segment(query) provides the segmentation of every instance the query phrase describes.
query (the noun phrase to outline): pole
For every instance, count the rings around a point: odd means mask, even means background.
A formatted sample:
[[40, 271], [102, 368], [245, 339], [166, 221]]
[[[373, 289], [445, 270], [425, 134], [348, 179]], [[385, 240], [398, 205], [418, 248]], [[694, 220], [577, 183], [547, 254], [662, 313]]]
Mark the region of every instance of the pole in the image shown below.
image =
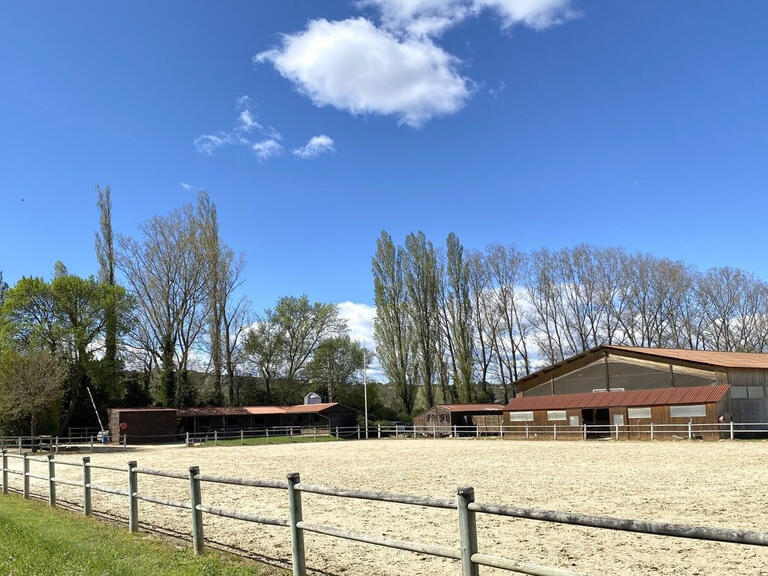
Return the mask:
[[306, 576], [305, 555], [303, 531], [296, 525], [303, 520], [301, 493], [294, 488], [300, 481], [300, 477], [299, 473], [292, 473], [287, 476], [288, 484], [289, 518], [289, 525], [291, 537], [292, 559], [292, 572], [293, 576]]
[[363, 374], [364, 396], [364, 407], [365, 429], [365, 436], [367, 440], [369, 438], [368, 425], [368, 407], [367, 384], [367, 361], [365, 343], [364, 341], [363, 350]]
[[8, 464], [7, 451], [6, 449], [2, 449], [2, 494], [8, 494], [8, 472], [7, 468]]
[[138, 491], [138, 484], [137, 479], [138, 475], [135, 469], [137, 465], [137, 461], [130, 461], [128, 464], [128, 485], [129, 507], [128, 527], [130, 532], [138, 532], [138, 499], [136, 495]]
[[56, 497], [55, 474], [55, 463], [53, 454], [48, 454], [48, 473], [49, 495], [49, 504], [52, 508], [56, 506]]
[[190, 496], [192, 519], [193, 551], [195, 555], [199, 555], [203, 553], [204, 536], [203, 535], [203, 523], [202, 512], [198, 507], [202, 505], [201, 498], [201, 483], [198, 477], [199, 473], [199, 466], [193, 466], [189, 468], [190, 492]]
[[469, 504], [474, 502], [474, 489], [470, 487], [465, 488], [459, 488], [457, 491], [457, 497], [460, 537], [461, 576], [479, 576], [479, 566], [471, 561], [472, 555], [477, 553], [478, 549], [476, 521], [476, 512], [469, 510]]
[[244, 432], [242, 428], [240, 431], [240, 444], [241, 446], [244, 445]]
[[734, 425], [733, 421], [730, 421], [730, 439], [733, 440], [734, 438]]
[[29, 499], [29, 484], [30, 480], [29, 478], [30, 466], [27, 454], [23, 454], [23, 499]]
[[91, 488], [90, 485], [91, 481], [90, 466], [89, 468], [90, 459], [89, 455], [82, 458], [83, 495], [83, 510], [85, 516], [90, 516], [92, 512]]

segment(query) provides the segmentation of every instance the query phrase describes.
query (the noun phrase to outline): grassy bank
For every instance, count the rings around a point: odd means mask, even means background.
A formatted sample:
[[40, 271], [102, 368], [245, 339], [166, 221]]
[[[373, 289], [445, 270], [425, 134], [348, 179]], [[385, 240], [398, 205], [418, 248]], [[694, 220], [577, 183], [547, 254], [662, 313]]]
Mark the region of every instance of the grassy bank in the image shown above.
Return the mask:
[[188, 547], [183, 548], [145, 534], [131, 534], [120, 528], [82, 517], [60, 510], [52, 510], [42, 503], [34, 501], [25, 501], [16, 495], [0, 496], [0, 574], [34, 576], [187, 576], [275, 576], [287, 574], [283, 571], [213, 552], [195, 558]]

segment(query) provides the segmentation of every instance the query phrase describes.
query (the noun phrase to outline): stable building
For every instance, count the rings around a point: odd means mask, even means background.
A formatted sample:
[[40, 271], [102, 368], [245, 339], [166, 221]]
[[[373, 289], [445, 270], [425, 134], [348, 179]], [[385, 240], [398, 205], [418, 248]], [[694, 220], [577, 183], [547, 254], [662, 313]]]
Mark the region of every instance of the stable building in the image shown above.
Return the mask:
[[448, 435], [453, 434], [453, 427], [473, 426], [478, 428], [471, 434], [480, 433], [498, 432], [503, 416], [503, 406], [496, 404], [442, 404], [434, 406], [413, 418], [413, 423], [417, 428], [425, 428], [437, 434]]
[[127, 442], [132, 444], [169, 443], [176, 440], [177, 426], [177, 410], [173, 408], [116, 408], [109, 410], [109, 430], [112, 441], [119, 442], [121, 438], [127, 437]]
[[688, 423], [698, 424], [732, 422], [747, 424], [768, 422], [768, 354], [759, 354], [670, 349], [660, 349], [605, 345], [592, 349], [518, 380], [513, 384], [517, 397], [504, 407], [506, 424], [556, 425], [576, 426], [589, 425], [665, 424]]

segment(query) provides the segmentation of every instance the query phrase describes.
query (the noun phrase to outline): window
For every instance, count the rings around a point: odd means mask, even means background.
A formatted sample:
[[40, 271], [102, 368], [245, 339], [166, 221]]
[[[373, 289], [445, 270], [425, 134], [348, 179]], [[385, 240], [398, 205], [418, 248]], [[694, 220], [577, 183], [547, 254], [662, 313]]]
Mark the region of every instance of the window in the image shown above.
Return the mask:
[[547, 413], [547, 417], [549, 421], [566, 421], [567, 419], [565, 410], [548, 410]]
[[579, 426], [579, 417], [575, 415], [571, 416], [570, 415], [569, 422], [570, 426]]
[[427, 413], [427, 422], [432, 422], [435, 420], [435, 416], [433, 413], [429, 413], [428, 415]]
[[519, 412], [509, 412], [509, 418], [511, 422], [524, 422], [533, 421], [533, 411], [523, 411]]
[[684, 405], [682, 406], [670, 406], [670, 416], [674, 418], [677, 417], [684, 417], [688, 418], [695, 417], [702, 417], [706, 416], [706, 405]]
[[634, 408], [628, 408], [627, 410], [629, 419], [651, 419], [651, 407], [636, 407]]
[[742, 399], [747, 398], [747, 386], [731, 386], [731, 397], [735, 399]]
[[762, 386], [748, 386], [747, 388], [748, 394], [748, 398], [753, 399], [764, 398], [764, 390]]

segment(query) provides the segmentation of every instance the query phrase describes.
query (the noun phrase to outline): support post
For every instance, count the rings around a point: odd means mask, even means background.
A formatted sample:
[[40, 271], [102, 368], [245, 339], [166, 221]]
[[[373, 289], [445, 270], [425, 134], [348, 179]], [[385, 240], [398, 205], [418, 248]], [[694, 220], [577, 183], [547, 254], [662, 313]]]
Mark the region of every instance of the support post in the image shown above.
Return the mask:
[[83, 498], [83, 511], [85, 516], [90, 516], [92, 512], [91, 487], [90, 488], [91, 480], [91, 471], [89, 466], [90, 460], [89, 456], [82, 457]]
[[47, 457], [48, 461], [48, 472], [49, 504], [52, 508], [56, 506], [56, 496], [55, 473], [55, 466], [54, 455], [49, 453]]
[[461, 576], [479, 576], [479, 569], [478, 565], [473, 563], [470, 557], [478, 551], [476, 520], [476, 515], [474, 511], [469, 510], [469, 504], [474, 502], [474, 489], [471, 487], [457, 489], [457, 498], [460, 536], [461, 572]]
[[29, 499], [29, 484], [30, 480], [29, 475], [30, 469], [30, 465], [27, 454], [23, 454], [23, 499]]
[[242, 428], [240, 431], [240, 445], [243, 446], [244, 444], [244, 432]]
[[733, 421], [730, 421], [730, 439], [733, 440], [734, 438], [734, 425]]
[[201, 488], [201, 481], [197, 477], [200, 471], [198, 466], [189, 467], [190, 493], [190, 498], [192, 521], [193, 551], [195, 555], [200, 555], [203, 553], [204, 545], [203, 523], [202, 512], [198, 507], [202, 505]]
[[7, 450], [3, 448], [2, 451], [2, 494], [8, 494], [8, 465]]
[[289, 520], [289, 525], [291, 537], [292, 555], [292, 572], [293, 576], [306, 576], [305, 555], [303, 531], [296, 525], [303, 520], [301, 493], [294, 488], [300, 481], [300, 477], [299, 473], [292, 473], [287, 476], [288, 484]]
[[128, 496], [129, 500], [128, 521], [128, 527], [130, 532], [138, 532], [138, 498], [135, 496], [138, 491], [137, 473], [134, 469], [137, 465], [137, 461], [130, 461], [128, 464]]

